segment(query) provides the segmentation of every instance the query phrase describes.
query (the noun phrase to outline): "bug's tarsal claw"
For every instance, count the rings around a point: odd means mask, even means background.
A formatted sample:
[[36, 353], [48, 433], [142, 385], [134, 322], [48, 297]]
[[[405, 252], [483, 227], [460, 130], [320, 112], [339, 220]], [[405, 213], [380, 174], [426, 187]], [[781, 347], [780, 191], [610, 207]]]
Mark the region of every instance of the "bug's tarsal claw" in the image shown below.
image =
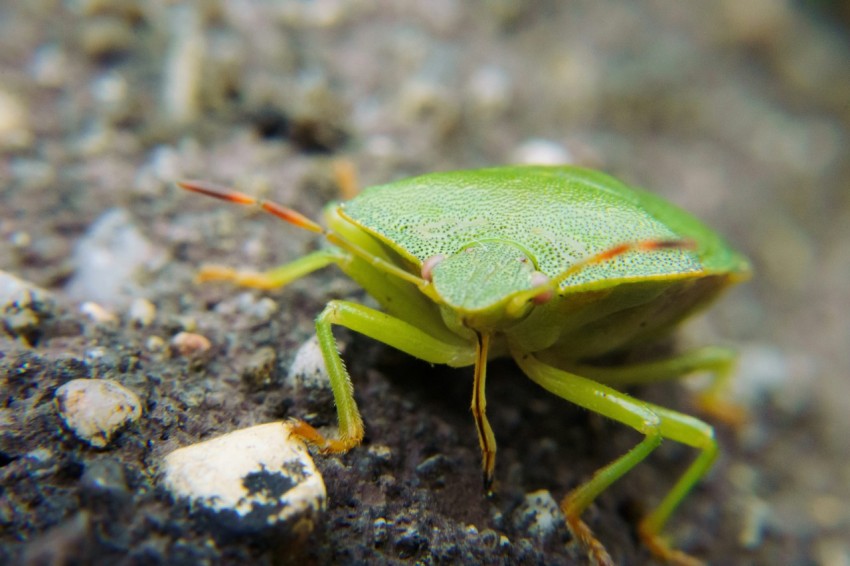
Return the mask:
[[269, 277], [264, 273], [251, 270], [239, 270], [227, 267], [216, 265], [205, 265], [197, 273], [195, 277], [195, 283], [218, 282], [228, 282], [241, 287], [253, 288], [267, 290], [272, 290], [281, 286], [280, 283]]
[[197, 272], [195, 276], [195, 283], [203, 283], [213, 281], [234, 281], [236, 274], [236, 270], [225, 266], [215, 265], [203, 265]]
[[712, 418], [734, 428], [740, 428], [747, 424], [749, 420], [749, 413], [745, 407], [711, 392], [707, 392], [696, 397], [695, 402], [698, 410], [706, 414]]
[[668, 563], [678, 566], [704, 566], [704, 562], [682, 551], [672, 548], [664, 538], [644, 521], [639, 525], [638, 530], [641, 539], [645, 546], [657, 557]]
[[566, 519], [567, 527], [575, 538], [588, 553], [593, 563], [598, 566], [614, 566], [614, 562], [610, 555], [602, 544], [594, 535], [591, 529], [577, 516], [573, 514], [567, 514]]
[[322, 450], [327, 443], [327, 441], [323, 435], [313, 427], [305, 422], [299, 419], [292, 418], [287, 421], [290, 429], [290, 434], [299, 438], [303, 441]]
[[492, 473], [490, 473], [486, 470], [484, 470], [482, 475], [483, 485], [483, 489], [485, 493], [489, 496], [493, 494], [493, 490], [492, 489], [494, 481], [494, 477]]
[[327, 438], [312, 426], [299, 419], [289, 419], [289, 423], [291, 434], [298, 437], [302, 440], [311, 445], [316, 447], [319, 451], [325, 454], [332, 453], [343, 453], [358, 445], [362, 442], [362, 436], [348, 438], [332, 439]]

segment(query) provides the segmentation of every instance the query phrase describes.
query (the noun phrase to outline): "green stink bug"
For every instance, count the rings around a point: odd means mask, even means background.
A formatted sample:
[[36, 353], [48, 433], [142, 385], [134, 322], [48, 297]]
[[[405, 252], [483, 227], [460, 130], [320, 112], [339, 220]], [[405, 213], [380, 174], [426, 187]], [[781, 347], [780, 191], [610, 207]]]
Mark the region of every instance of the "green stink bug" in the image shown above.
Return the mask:
[[479, 170], [430, 174], [367, 189], [348, 202], [329, 205], [325, 211], [326, 228], [281, 205], [200, 182], [181, 182], [180, 187], [235, 203], [258, 206], [288, 222], [325, 236], [329, 246], [267, 273], [239, 272], [226, 268], [206, 268], [201, 279], [222, 279], [260, 288], [279, 287], [327, 265], [336, 264], [380, 303], [384, 312], [348, 301], [332, 300], [317, 318], [316, 329], [338, 411], [338, 437], [329, 439], [301, 420], [294, 423], [294, 433], [326, 452], [344, 452], [361, 443], [364, 427], [354, 398], [352, 383], [336, 347], [331, 326], [342, 325], [431, 363], [474, 367], [472, 409], [481, 449], [485, 487], [489, 489], [494, 474], [496, 441], [486, 415], [485, 388], [487, 359], [510, 355], [529, 378], [555, 395], [636, 429], [646, 438], [567, 495], [561, 504], [569, 527], [598, 564], [612, 563], [609, 555], [580, 517], [596, 496], [642, 460], [666, 438], [697, 448], [699, 455], [653, 511], [640, 522], [640, 536], [653, 553], [667, 560], [686, 563], [693, 559], [665, 544], [659, 533], [674, 509], [707, 471], [718, 453], [712, 427], [695, 418], [633, 398], [618, 390], [625, 385], [673, 378], [699, 370], [710, 370], [716, 378], [706, 397], [709, 407], [724, 407], [715, 397], [735, 356], [722, 348], [703, 348], [654, 361], [618, 366], [597, 363], [603, 357], [663, 338], [684, 318], [711, 302], [726, 287], [749, 276], [748, 261], [692, 216], [650, 193], [633, 189], [604, 174], [575, 167], [506, 167]]

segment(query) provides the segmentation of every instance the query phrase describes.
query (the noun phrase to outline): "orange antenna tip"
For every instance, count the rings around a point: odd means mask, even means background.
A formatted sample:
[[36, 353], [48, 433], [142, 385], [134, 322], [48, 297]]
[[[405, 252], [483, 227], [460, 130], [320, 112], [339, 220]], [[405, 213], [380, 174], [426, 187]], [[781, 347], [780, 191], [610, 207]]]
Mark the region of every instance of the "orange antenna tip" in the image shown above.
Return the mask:
[[248, 195], [225, 187], [202, 181], [197, 181], [191, 180], [189, 181], [182, 181], [177, 183], [178, 186], [186, 190], [237, 204], [250, 205], [257, 203], [257, 199]]

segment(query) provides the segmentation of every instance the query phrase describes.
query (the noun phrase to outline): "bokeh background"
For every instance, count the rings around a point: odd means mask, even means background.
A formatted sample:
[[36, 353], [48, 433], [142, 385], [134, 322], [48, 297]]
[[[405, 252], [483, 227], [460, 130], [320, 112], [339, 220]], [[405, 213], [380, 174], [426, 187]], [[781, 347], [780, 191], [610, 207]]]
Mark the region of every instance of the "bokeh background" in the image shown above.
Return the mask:
[[[825, 0], [669, 1], [364, 0], [155, 2], [127, 0], [34, 0], [0, 5], [0, 266], [54, 300], [23, 326], [5, 304], [0, 424], [0, 562], [90, 562], [271, 563], [280, 557], [266, 540], [218, 540], [159, 491], [157, 465], [169, 450], [240, 427], [315, 410], [332, 423], [332, 407], [297, 398], [286, 380], [295, 349], [311, 334], [311, 320], [328, 297], [360, 297], [356, 288], [331, 269], [281, 291], [266, 293], [192, 284], [193, 271], [204, 262], [261, 268], [283, 263], [316, 245], [308, 235], [259, 215], [180, 194], [172, 182], [189, 177], [228, 183], [318, 216], [322, 206], [352, 186], [368, 186], [424, 172], [512, 163], [575, 163], [605, 170], [632, 184], [652, 189], [708, 222], [751, 258], [756, 275], [684, 330], [684, 343], [732, 345], [743, 353], [733, 394], [752, 411], [751, 423], [737, 430], [720, 427], [724, 453], [716, 470], [676, 517], [670, 531], [688, 550], [717, 564], [850, 564], [850, 283], [850, 8]], [[422, 366], [342, 332], [370, 435], [366, 446], [388, 448], [393, 457], [382, 461], [367, 449], [318, 461], [330, 488], [326, 521], [294, 555], [311, 561], [582, 563], [582, 554], [563, 540], [535, 546], [507, 518], [523, 493], [549, 488], [555, 497], [635, 441], [629, 432], [544, 398], [509, 365], [496, 369], [490, 409], [500, 441], [501, 500], [487, 502], [478, 494], [477, 445], [467, 410], [468, 376]], [[63, 428], [52, 405], [52, 391], [71, 377], [113, 378], [135, 389], [146, 403], [143, 418], [105, 450], [88, 449]], [[669, 484], [687, 453], [671, 449], [646, 463], [602, 498], [592, 520], [619, 562], [640, 564], [652, 561], [635, 541], [632, 508]], [[82, 479], [88, 466], [106, 459], [122, 470], [120, 507], [92, 503]], [[201, 362], [170, 354], [167, 342], [186, 328], [203, 334], [214, 346]], [[417, 476], [417, 465], [438, 453], [446, 456], [442, 483]], [[667, 386], [645, 393], [654, 400], [688, 411], [688, 396]], [[261, 385], [251, 381], [253, 355], [265, 346], [268, 370]], [[149, 321], [132, 308], [140, 298], [156, 308]], [[363, 490], [377, 476], [395, 478], [391, 488]], [[390, 534], [374, 534], [378, 518]]]

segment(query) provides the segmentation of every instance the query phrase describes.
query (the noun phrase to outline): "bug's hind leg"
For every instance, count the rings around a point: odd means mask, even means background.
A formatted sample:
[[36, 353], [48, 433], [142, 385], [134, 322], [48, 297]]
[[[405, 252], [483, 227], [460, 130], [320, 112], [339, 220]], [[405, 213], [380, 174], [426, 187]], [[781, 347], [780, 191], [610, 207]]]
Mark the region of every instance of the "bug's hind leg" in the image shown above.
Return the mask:
[[619, 388], [626, 386], [643, 384], [676, 379], [698, 372], [711, 372], [712, 380], [707, 388], [697, 393], [695, 401], [699, 410], [716, 420], [732, 426], [739, 426], [745, 423], [748, 416], [745, 408], [728, 398], [728, 380], [733, 376], [737, 353], [732, 349], [713, 346], [708, 346], [687, 351], [668, 358], [649, 362], [621, 366], [605, 367], [589, 365], [571, 365], [569, 370], [600, 382]]
[[652, 409], [661, 419], [663, 436], [701, 450], [698, 456], [686, 470], [673, 487], [665, 496], [659, 505], [642, 520], [639, 526], [639, 533], [645, 545], [655, 554], [672, 563], [690, 566], [702, 564], [702, 562], [682, 552], [672, 548], [662, 535], [661, 531], [672, 513], [683, 499], [708, 471], [716, 459], [718, 452], [718, 447], [712, 427], [698, 419], [655, 405], [650, 405]]
[[653, 511], [640, 523], [639, 532], [644, 544], [657, 556], [669, 562], [689, 565], [700, 564], [697, 560], [682, 552], [671, 548], [659, 533], [670, 515], [695, 484], [706, 474], [717, 455], [717, 446], [712, 428], [698, 419], [634, 399], [623, 393], [587, 378], [545, 364], [532, 355], [518, 351], [512, 351], [513, 358], [529, 377], [544, 388], [566, 400], [629, 426], [645, 435], [645, 439], [627, 453], [598, 471], [585, 483], [575, 489], [566, 496], [561, 505], [570, 528], [598, 564], [613, 564], [611, 558], [589, 528], [581, 519], [581, 515], [599, 494], [639, 463], [660, 444], [663, 437], [700, 449], [700, 454]]

